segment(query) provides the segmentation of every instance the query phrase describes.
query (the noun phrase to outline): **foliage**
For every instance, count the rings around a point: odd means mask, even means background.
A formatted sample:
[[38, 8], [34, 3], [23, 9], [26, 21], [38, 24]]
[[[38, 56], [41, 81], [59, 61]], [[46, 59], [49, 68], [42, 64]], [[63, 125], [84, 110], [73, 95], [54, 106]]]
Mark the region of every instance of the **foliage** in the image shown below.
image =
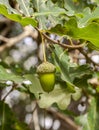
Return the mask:
[[[97, 114], [96, 116], [96, 101], [92, 96], [91, 99], [91, 105], [88, 111], [89, 112], [84, 115], [82, 115], [76, 118], [76, 121], [81, 123], [82, 126], [84, 130], [91, 130], [89, 129], [94, 130], [95, 129], [95, 125], [97, 121], [96, 118]], [[93, 123], [92, 124], [92, 122], [93, 122]], [[96, 129], [97, 129], [97, 128], [96, 127]]]
[[[25, 130], [29, 130], [29, 129], [25, 123], [19, 122], [14, 114], [11, 110], [8, 105], [1, 101], [0, 102], [0, 109], [1, 107], [0, 114], [0, 122], [2, 122], [2, 125], [0, 125], [0, 129], [8, 129], [9, 128], [11, 130], [20, 130], [24, 129]], [[12, 124], [14, 125], [11, 125]]]
[[[11, 6], [8, 0], [0, 0], [0, 14], [11, 20], [19, 23], [23, 26], [30, 25], [38, 31], [43, 43], [43, 38], [48, 40], [55, 45], [49, 45], [48, 51], [50, 51], [50, 57], [48, 54], [47, 59], [50, 61], [56, 66], [56, 81], [55, 86], [53, 91], [49, 93], [44, 92], [40, 83], [39, 78], [35, 70], [32, 74], [23, 70], [16, 74], [17, 69], [14, 67], [15, 71], [12, 70], [10, 65], [5, 67], [1, 62], [0, 67], [0, 89], [7, 87], [7, 81], [12, 81], [13, 85], [12, 86], [13, 90], [16, 89], [21, 92], [24, 92], [34, 96], [33, 100], [36, 100], [40, 108], [46, 108], [56, 105], [57, 109], [66, 110], [71, 102], [71, 99], [75, 101], [79, 100], [84, 91], [88, 97], [91, 101], [89, 103], [89, 107], [88, 111], [84, 114], [80, 116], [76, 117], [74, 116], [76, 124], [83, 126], [83, 130], [98, 130], [96, 123], [99, 118], [99, 111], [97, 111], [98, 107], [97, 102], [98, 92], [96, 92], [97, 84], [91, 84], [89, 80], [95, 78], [99, 81], [99, 75], [97, 71], [99, 70], [99, 65], [92, 61], [87, 55], [87, 53], [81, 53], [85, 54], [86, 62], [84, 65], [81, 65], [73, 62], [73, 58], [69, 55], [78, 48], [79, 53], [87, 48], [87, 52], [92, 52], [95, 48], [95, 50], [99, 50], [99, 2], [95, 0], [93, 3], [91, 0], [84, 1], [84, 0], [43, 0], [14, 0], [18, 5], [18, 9]], [[0, 123], [0, 129], [4, 130], [5, 129], [18, 130], [25, 129], [29, 129], [24, 124], [20, 124], [20, 122], [16, 119], [8, 105], [4, 103], [4, 99], [0, 103], [1, 112], [0, 115], [0, 122], [2, 122], [2, 126]], [[50, 34], [57, 36], [59, 36], [59, 40], [51, 39]], [[24, 81], [29, 81], [31, 84], [25, 84]], [[92, 92], [95, 90], [95, 94]], [[65, 39], [67, 41], [64, 43]], [[13, 125], [11, 128], [11, 123]], [[12, 115], [12, 118], [9, 116]], [[45, 53], [43, 49], [43, 53]]]

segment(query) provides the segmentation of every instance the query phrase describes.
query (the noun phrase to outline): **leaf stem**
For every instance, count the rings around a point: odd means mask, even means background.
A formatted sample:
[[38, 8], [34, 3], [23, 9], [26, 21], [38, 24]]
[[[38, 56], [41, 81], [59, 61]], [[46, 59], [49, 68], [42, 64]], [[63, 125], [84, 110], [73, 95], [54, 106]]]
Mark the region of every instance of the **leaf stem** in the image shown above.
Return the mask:
[[44, 62], [48, 61], [46, 60], [46, 56], [45, 45], [45, 39], [43, 35], [42, 36], [42, 31], [41, 31], [37, 29], [39, 31], [42, 41], [42, 49]]
[[44, 59], [44, 62], [46, 62], [46, 57], [45, 44], [43, 36], [42, 38], [42, 47]]
[[71, 46], [75, 46], [74, 45], [70, 37], [68, 37], [68, 39], [70, 42]]

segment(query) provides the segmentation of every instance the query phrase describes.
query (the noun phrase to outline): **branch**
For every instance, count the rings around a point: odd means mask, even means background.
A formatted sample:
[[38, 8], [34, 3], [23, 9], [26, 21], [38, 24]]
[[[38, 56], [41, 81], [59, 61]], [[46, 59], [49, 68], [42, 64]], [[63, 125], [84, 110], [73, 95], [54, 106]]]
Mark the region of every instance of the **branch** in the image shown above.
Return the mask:
[[80, 51], [85, 57], [89, 63], [93, 63], [94, 66], [99, 66], [99, 64], [95, 62], [87, 55], [83, 49], [79, 49]]
[[11, 47], [23, 39], [28, 36], [30, 36], [34, 39], [36, 39], [38, 34], [37, 33], [35, 30], [33, 33], [33, 29], [28, 26], [27, 25], [24, 29], [23, 33], [22, 33], [19, 35], [15, 37], [11, 38], [7, 38], [1, 35], [0, 36], [0, 40], [5, 42], [5, 44], [1, 46], [0, 47], [0, 52], [4, 51], [6, 48], [10, 48]]
[[53, 44], [57, 44], [64, 48], [72, 48], [70, 49], [82, 48], [86, 43], [85, 41], [84, 43], [77, 45], [72, 45], [74, 44], [70, 45], [64, 44], [58, 41], [52, 39], [44, 33], [41, 31], [36, 27], [36, 29], [40, 34], [44, 36], [44, 38], [53, 43]]
[[13, 86], [8, 93], [3, 97], [2, 101], [4, 101], [9, 94], [13, 91]]
[[71, 48], [75, 49], [77, 48], [81, 48], [87, 43], [83, 43], [78, 45], [69, 45], [61, 43], [58, 41], [52, 39], [45, 34], [43, 33], [41, 34], [48, 40], [54, 44], [57, 44], [64, 48]]
[[10, 20], [4, 17], [3, 16], [0, 20], [0, 23], [6, 23], [7, 24], [11, 22]]
[[37, 104], [35, 102], [36, 108], [36, 110], [34, 107], [33, 114], [33, 118], [32, 116], [34, 125], [34, 130], [40, 130], [39, 121], [39, 117], [37, 108]]
[[2, 101], [4, 101], [9, 94], [16, 88], [18, 84], [14, 83], [13, 83], [12, 87], [8, 93], [3, 97]]
[[72, 130], [82, 130], [82, 128], [74, 123], [71, 119], [60, 113], [51, 109], [47, 109], [47, 111], [51, 113], [62, 120], [66, 122], [65, 123], [69, 125]]

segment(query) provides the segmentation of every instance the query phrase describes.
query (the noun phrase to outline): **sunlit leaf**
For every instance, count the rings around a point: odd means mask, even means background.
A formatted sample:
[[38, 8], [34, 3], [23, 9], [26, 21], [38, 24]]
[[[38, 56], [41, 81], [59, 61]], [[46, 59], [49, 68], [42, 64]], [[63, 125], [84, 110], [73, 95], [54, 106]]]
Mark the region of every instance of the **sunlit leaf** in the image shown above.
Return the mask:
[[29, 17], [29, 16], [33, 15], [33, 8], [30, 7], [30, 3], [31, 4], [29, 0], [15, 0], [18, 2], [19, 8], [22, 14], [24, 14], [24, 15]]
[[14, 14], [16, 13], [12, 14], [14, 13], [9, 13], [6, 7], [5, 6], [0, 4], [0, 14], [1, 14], [14, 21], [18, 22], [24, 26], [31, 24], [31, 25], [35, 27], [36, 25], [37, 27], [37, 21], [32, 18], [28, 17], [23, 17], [23, 16], [19, 14]]
[[90, 8], [85, 8], [83, 11], [82, 16], [84, 17], [80, 18], [79, 17], [78, 26], [81, 28], [87, 25], [91, 22], [95, 20], [99, 19], [99, 7], [96, 7], [94, 11], [92, 12]]
[[71, 99], [71, 95], [75, 100], [79, 99], [79, 98], [81, 95], [81, 90], [77, 88], [75, 90], [77, 91], [74, 93], [70, 93], [67, 88], [65, 84], [56, 84], [54, 90], [52, 92], [48, 93], [44, 93], [40, 95], [40, 100], [38, 100], [39, 106], [42, 108], [47, 108], [51, 106], [52, 104], [56, 103], [60, 109], [64, 109], [63, 110], [67, 108], [67, 107], [70, 103]]
[[10, 80], [15, 82], [16, 83], [22, 83], [24, 79], [23, 78], [22, 76], [16, 75], [13, 73], [9, 72], [8, 73], [6, 69], [1, 66], [0, 67], [0, 81], [5, 81]]
[[49, 27], [55, 26], [56, 24], [61, 22], [61, 19], [58, 17], [61, 17], [60, 14], [65, 14], [66, 12], [66, 10], [62, 8], [59, 7], [51, 2], [51, 0], [45, 1], [47, 0], [32, 0], [33, 4], [37, 10], [33, 15], [33, 16], [37, 18], [39, 22], [39, 28], [43, 29], [47, 29]]
[[42, 88], [39, 80], [38, 77], [32, 74], [30, 75], [24, 75], [24, 78], [27, 80], [31, 81], [31, 84], [28, 86], [31, 93], [32, 93], [37, 97], [35, 98], [39, 98], [39, 94], [41, 93], [45, 93], [44, 92]]
[[[10, 0], [0, 0], [0, 5], [5, 5], [8, 11], [8, 13], [12, 13], [11, 12], [15, 14], [19, 14], [19, 12], [15, 9], [10, 6], [9, 1]], [[1, 8], [0, 10], [0, 14], [2, 12]]]
[[75, 39], [82, 39], [88, 41], [89, 41], [95, 46], [98, 48], [99, 48], [99, 37], [98, 39], [99, 35], [99, 25], [98, 23], [94, 23], [94, 22], [89, 24], [88, 26], [81, 28], [80, 29], [77, 25], [77, 21], [74, 19], [70, 19], [64, 26], [58, 25], [50, 30], [49, 31], [49, 32], [54, 33], [58, 32], [56, 33], [62, 36], [63, 35], [67, 35]]

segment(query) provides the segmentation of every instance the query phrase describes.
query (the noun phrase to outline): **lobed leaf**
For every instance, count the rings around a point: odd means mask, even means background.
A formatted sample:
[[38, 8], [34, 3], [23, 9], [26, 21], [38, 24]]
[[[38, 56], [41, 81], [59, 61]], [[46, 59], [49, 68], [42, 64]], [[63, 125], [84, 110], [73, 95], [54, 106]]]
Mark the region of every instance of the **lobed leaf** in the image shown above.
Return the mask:
[[24, 26], [31, 24], [32, 26], [36, 27], [37, 25], [37, 21], [35, 19], [28, 17], [23, 17], [23, 16], [19, 14], [14, 14], [16, 13], [12, 14], [14, 13], [9, 13], [7, 7], [6, 9], [5, 5], [0, 4], [0, 14], [1, 14], [10, 19], [14, 21], [18, 22]]
[[32, 16], [34, 11], [33, 12], [33, 7], [32, 9], [31, 4], [29, 0], [15, 0], [18, 2], [19, 8], [22, 14], [23, 14], [28, 17]]
[[75, 78], [80, 78], [78, 79], [82, 78], [81, 79], [86, 75], [92, 75], [93, 73], [93, 72], [90, 67], [90, 66], [86, 64], [87, 65], [80, 65], [75, 67], [71, 67], [69, 73], [70, 71], [70, 76], [73, 82]]
[[99, 19], [99, 7], [96, 7], [94, 11], [90, 11], [92, 10], [88, 7], [84, 9], [82, 13], [81, 12], [82, 17], [79, 18], [78, 23], [78, 27], [82, 28], [86, 26], [90, 23], [92, 23], [92, 21]]
[[81, 90], [78, 88], [75, 89], [76, 92], [74, 93], [70, 93], [67, 88], [66, 85], [67, 84], [62, 84], [58, 83], [60, 84], [56, 84], [54, 90], [52, 92], [48, 93], [44, 93], [40, 95], [40, 100], [38, 100], [38, 103], [41, 108], [47, 108], [51, 106], [52, 104], [56, 103], [60, 109], [65, 110], [70, 103], [71, 99], [71, 96], [76, 100], [80, 98], [81, 94]]
[[54, 3], [50, 0], [46, 1], [47, 0], [43, 1], [45, 0], [32, 0], [32, 2], [35, 9], [36, 7], [36, 12], [34, 13], [33, 14], [34, 17], [38, 19], [39, 23], [39, 28], [42, 29], [47, 29], [47, 28], [55, 26], [57, 24], [62, 22], [63, 21], [59, 18], [62, 17], [59, 15], [67, 13], [66, 12], [66, 10], [57, 6], [58, 5], [52, 4]]
[[71, 19], [63, 26], [59, 25], [55, 25], [57, 26], [49, 30], [50, 33], [55, 33], [62, 36], [65, 35], [67, 35], [75, 39], [83, 39], [83, 40], [91, 42], [92, 44], [98, 48], [99, 48], [99, 37], [98, 39], [99, 35], [99, 24], [94, 22], [89, 24], [89, 25], [86, 26], [82, 28], [79, 28], [77, 25], [77, 21], [75, 19]]
[[22, 83], [24, 79], [23, 78], [22, 76], [16, 75], [15, 74], [10, 72], [9, 74], [6, 69], [2, 66], [0, 64], [0, 81], [5, 81], [10, 80], [15, 82], [16, 83]]
[[24, 78], [27, 80], [31, 81], [31, 83], [33, 83], [28, 86], [31, 93], [33, 93], [36, 97], [38, 100], [39, 98], [40, 93], [44, 93], [43, 89], [42, 88], [39, 80], [37, 76], [29, 74], [30, 75], [24, 75]]
[[61, 77], [62, 80], [65, 81], [68, 88], [71, 92], [75, 92], [75, 86], [74, 83], [73, 85], [69, 74], [69, 70], [70, 66], [72, 66], [69, 60], [70, 60], [68, 55], [67, 54], [66, 49], [64, 52], [63, 49], [58, 45], [54, 45], [55, 49], [54, 50], [55, 57], [54, 58], [55, 65], [60, 69]]

